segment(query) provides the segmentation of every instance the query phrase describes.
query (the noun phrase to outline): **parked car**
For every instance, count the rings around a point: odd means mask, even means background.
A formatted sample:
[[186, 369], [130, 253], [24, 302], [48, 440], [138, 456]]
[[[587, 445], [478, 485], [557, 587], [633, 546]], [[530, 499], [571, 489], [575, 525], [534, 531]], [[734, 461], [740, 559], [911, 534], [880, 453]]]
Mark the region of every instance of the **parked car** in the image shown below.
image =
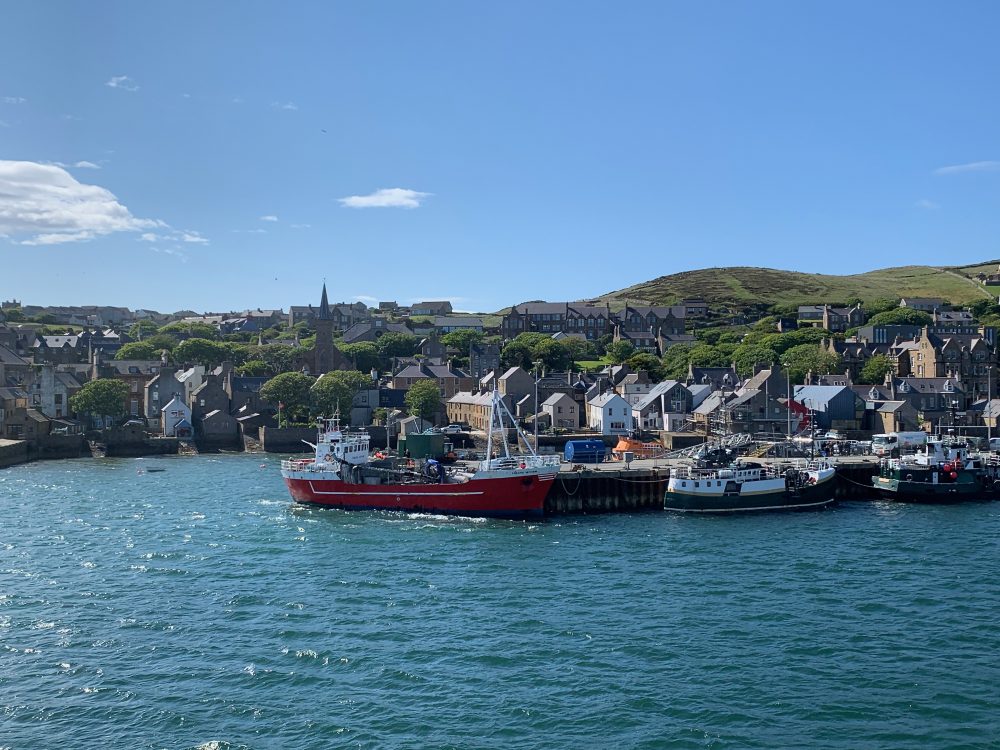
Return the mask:
[[454, 423], [446, 426], [441, 429], [441, 432], [448, 434], [458, 434], [464, 432], [463, 428], [460, 424]]

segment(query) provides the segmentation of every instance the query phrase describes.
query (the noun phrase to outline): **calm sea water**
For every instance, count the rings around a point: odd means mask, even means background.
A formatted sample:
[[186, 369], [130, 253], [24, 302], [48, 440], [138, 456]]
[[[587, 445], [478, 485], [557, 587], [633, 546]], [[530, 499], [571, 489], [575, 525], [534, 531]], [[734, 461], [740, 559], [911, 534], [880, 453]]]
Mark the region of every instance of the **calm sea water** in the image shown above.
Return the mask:
[[[1000, 503], [931, 508], [856, 501], [822, 513], [696, 519], [662, 514], [566, 518], [533, 524], [304, 509], [288, 501], [273, 458], [223, 457], [42, 462], [0, 471], [0, 748], [662, 748], [983, 748], [1000, 746]], [[164, 473], [136, 473], [141, 466], [164, 466]]]

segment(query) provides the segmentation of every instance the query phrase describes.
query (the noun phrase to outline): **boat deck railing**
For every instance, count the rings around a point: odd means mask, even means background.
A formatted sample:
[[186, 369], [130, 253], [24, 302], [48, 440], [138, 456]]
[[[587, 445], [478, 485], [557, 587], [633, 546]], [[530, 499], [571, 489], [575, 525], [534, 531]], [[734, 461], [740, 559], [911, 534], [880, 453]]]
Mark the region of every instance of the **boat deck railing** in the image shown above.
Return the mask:
[[481, 470], [494, 470], [550, 468], [558, 471], [561, 463], [559, 455], [524, 455], [522, 456], [503, 456], [482, 462]]

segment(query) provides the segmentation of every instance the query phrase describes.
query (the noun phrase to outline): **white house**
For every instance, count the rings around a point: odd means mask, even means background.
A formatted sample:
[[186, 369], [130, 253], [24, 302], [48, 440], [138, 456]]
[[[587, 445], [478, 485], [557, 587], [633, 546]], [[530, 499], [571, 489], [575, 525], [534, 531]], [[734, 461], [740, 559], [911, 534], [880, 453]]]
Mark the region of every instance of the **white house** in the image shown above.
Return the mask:
[[184, 389], [184, 401], [190, 405], [192, 393], [200, 387], [205, 382], [206, 368], [202, 365], [197, 365], [183, 372], [178, 373], [174, 376], [182, 385]]
[[564, 393], [559, 392], [552, 395], [541, 404], [541, 411], [549, 417], [551, 426], [555, 428], [575, 429], [579, 428], [579, 406], [573, 398]]
[[191, 408], [179, 397], [175, 395], [161, 410], [162, 435], [166, 437], [192, 437]]
[[629, 404], [624, 398], [613, 392], [608, 392], [597, 396], [587, 403], [587, 426], [605, 435], [616, 434], [625, 434], [629, 432], [632, 424], [631, 409]]

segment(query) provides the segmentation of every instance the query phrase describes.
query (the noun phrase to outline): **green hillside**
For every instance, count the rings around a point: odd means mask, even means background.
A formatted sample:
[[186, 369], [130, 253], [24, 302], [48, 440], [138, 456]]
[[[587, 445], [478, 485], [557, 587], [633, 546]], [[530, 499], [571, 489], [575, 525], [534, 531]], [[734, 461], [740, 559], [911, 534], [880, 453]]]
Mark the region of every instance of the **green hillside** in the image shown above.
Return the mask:
[[996, 272], [998, 260], [973, 265], [944, 267], [908, 266], [883, 269], [855, 275], [824, 275], [751, 267], [711, 268], [668, 275], [605, 295], [601, 298], [614, 302], [625, 301], [650, 304], [672, 304], [686, 297], [703, 297], [711, 304], [756, 305], [793, 305], [815, 303], [843, 303], [855, 297], [868, 301], [880, 298], [919, 297], [940, 297], [954, 304], [964, 304], [991, 296], [975, 278], [975, 274]]

